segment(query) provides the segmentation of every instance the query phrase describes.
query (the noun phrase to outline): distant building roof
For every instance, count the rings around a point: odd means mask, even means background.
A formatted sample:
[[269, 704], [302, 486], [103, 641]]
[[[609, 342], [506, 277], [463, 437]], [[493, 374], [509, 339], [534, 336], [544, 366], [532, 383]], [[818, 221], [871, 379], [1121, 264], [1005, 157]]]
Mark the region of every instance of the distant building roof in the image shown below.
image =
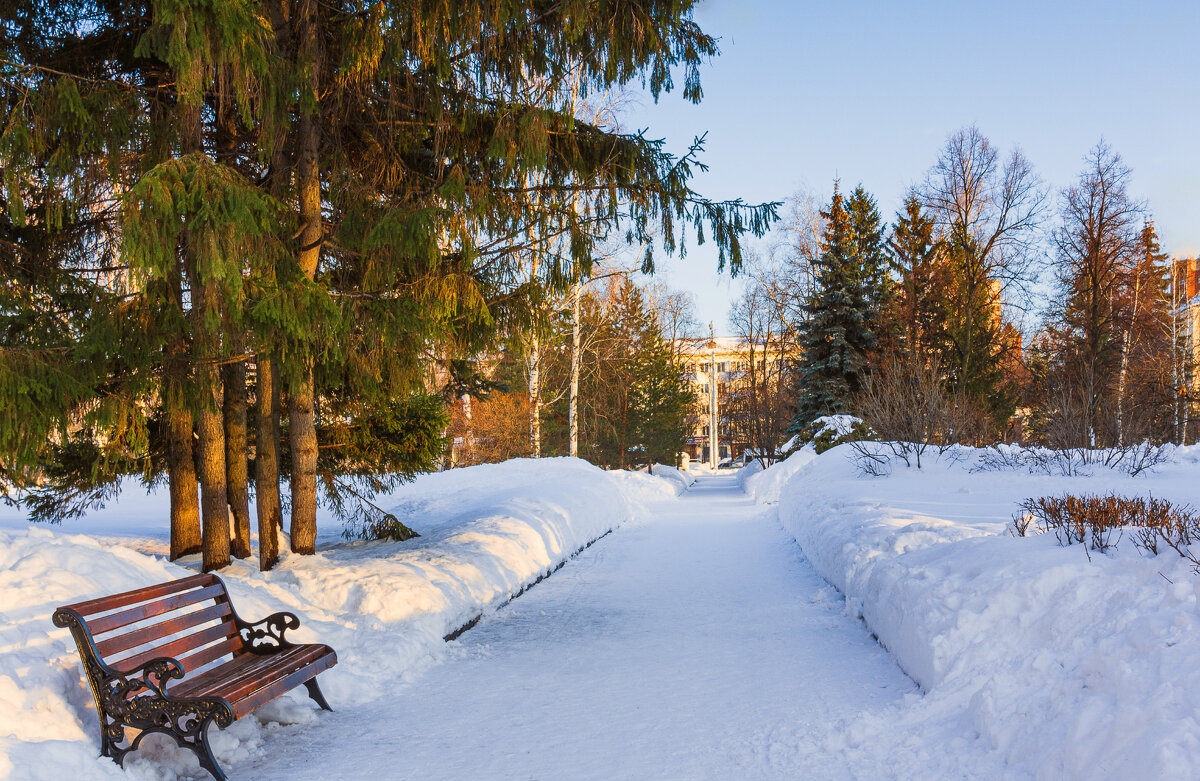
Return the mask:
[[[716, 352], [736, 352], [745, 348], [746, 342], [743, 338], [735, 336], [723, 336], [712, 339], [716, 342]], [[683, 349], [689, 352], [698, 353], [709, 352], [709, 336], [699, 338], [691, 338], [677, 339], [676, 343]]]

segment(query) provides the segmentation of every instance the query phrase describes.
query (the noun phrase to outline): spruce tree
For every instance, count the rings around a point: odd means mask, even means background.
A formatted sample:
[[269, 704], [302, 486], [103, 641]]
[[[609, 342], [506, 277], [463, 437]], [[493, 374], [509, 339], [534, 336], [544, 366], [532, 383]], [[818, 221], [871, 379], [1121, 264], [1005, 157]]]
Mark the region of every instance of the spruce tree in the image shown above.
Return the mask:
[[[857, 233], [844, 199], [836, 186], [828, 211], [821, 213], [826, 222], [813, 288], [803, 308], [805, 318], [800, 327], [801, 356], [798, 361], [796, 382], [798, 389], [795, 414], [788, 433], [796, 433], [815, 418], [849, 411], [852, 397], [860, 388], [867, 370], [867, 353], [876, 343], [871, 326], [876, 314], [868, 295], [871, 288], [864, 280], [864, 264], [857, 250], [856, 238], [872, 238], [872, 232]], [[860, 226], [869, 226], [869, 221], [861, 219], [864, 212], [860, 212]]]
[[941, 246], [935, 235], [935, 218], [923, 209], [920, 199], [914, 192], [905, 198], [903, 210], [897, 214], [889, 245], [891, 252], [891, 268], [897, 279], [891, 314], [899, 349], [920, 366], [932, 366], [942, 363], [940, 352], [945, 348], [946, 295], [949, 282], [945, 264], [940, 262]]
[[875, 200], [860, 183], [845, 202], [850, 227], [852, 254], [856, 262], [861, 294], [869, 314], [868, 326], [873, 334], [873, 341], [878, 342], [885, 326], [882, 315], [890, 306], [894, 293], [889, 272], [889, 246], [885, 238], [886, 225], [883, 221]]
[[[615, 238], [683, 253], [685, 232], [717, 241], [720, 264], [738, 268], [742, 233], [766, 231], [775, 206], [709, 201], [690, 187], [703, 142], [676, 158], [655, 140], [577, 121], [566, 100], [573, 80], [586, 92], [644, 77], [656, 97], [682, 72], [684, 97], [699, 100], [698, 63], [716, 52], [715, 40], [691, 22], [692, 2], [604, 9], [574, 1], [547, 9], [536, 3], [381, 3], [365, 8], [306, 0], [209, 3], [153, 0], [140, 7], [36, 4], [7, 8], [0, 31], [10, 121], [0, 131], [0, 160], [5, 174], [2, 260], [22, 283], [1, 309], [0, 467], [16, 486], [59, 465], [72, 476], [59, 484], [74, 510], [111, 495], [122, 474], [169, 475], [173, 556], [194, 552], [198, 480], [203, 493], [205, 569], [228, 561], [226, 506], [232, 497], [238, 538], [244, 538], [249, 437], [241, 434], [244, 358], [254, 355], [254, 457], [262, 566], [274, 562], [278, 476], [292, 479], [293, 547], [312, 551], [318, 481], [337, 503], [345, 480], [369, 473], [371, 451], [408, 454], [377, 462], [402, 477], [430, 460], [434, 414], [425, 403], [398, 404], [422, 390], [431, 345], [451, 345], [463, 355], [493, 345], [533, 291], [512, 283], [526, 236], [545, 260], [540, 284], [562, 288], [588, 269], [597, 243]], [[320, 455], [322, 445], [340, 449], [347, 414], [355, 431], [363, 464]], [[547, 85], [536, 101], [527, 95], [530, 80]]]
[[[648, 466], [658, 463], [677, 465], [683, 444], [689, 432], [688, 414], [696, 405], [696, 395], [684, 378], [684, 368], [664, 336], [659, 318], [650, 312], [634, 345], [636, 350], [632, 360], [635, 378], [630, 405], [635, 426], [634, 440], [637, 451]], [[639, 289], [638, 294], [644, 301], [644, 295]]]

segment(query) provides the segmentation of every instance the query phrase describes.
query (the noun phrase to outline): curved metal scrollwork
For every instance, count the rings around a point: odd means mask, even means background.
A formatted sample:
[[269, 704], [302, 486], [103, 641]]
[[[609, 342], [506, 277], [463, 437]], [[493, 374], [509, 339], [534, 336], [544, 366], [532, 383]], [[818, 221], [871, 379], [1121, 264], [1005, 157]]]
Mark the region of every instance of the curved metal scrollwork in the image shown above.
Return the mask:
[[286, 630], [299, 628], [300, 623], [298, 617], [289, 612], [277, 612], [257, 622], [247, 622], [237, 618], [237, 626], [247, 649], [253, 653], [262, 655], [275, 653], [294, 646], [283, 636]]

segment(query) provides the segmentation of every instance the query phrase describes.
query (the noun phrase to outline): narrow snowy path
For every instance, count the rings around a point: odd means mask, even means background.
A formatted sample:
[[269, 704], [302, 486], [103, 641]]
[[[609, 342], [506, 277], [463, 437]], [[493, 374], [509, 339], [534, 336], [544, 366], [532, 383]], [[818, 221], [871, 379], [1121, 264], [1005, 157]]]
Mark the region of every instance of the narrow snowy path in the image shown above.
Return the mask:
[[652, 521], [626, 525], [460, 639], [451, 659], [378, 701], [323, 714], [317, 723], [281, 730], [270, 737], [269, 756], [231, 769], [236, 777], [294, 779], [650, 779], [841, 778], [853, 773], [833, 753], [813, 750], [812, 736], [860, 713], [885, 709], [916, 689], [889, 655], [872, 640], [861, 623], [844, 616], [840, 594], [817, 576], [778, 523], [772, 509], [753, 506], [730, 477], [705, 477], [682, 499], [660, 503]]

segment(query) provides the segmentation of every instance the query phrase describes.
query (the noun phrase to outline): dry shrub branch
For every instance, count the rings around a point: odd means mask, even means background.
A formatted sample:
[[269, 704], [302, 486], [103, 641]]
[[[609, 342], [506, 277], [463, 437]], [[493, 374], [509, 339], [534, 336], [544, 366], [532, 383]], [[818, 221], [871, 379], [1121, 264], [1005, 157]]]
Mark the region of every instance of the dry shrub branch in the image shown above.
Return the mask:
[[1085, 544], [1088, 549], [1103, 552], [1116, 545], [1128, 529], [1134, 546], [1152, 556], [1169, 547], [1191, 563], [1194, 571], [1200, 574], [1200, 557], [1191, 552], [1191, 544], [1200, 541], [1200, 517], [1190, 505], [1173, 506], [1169, 501], [1153, 497], [1124, 497], [1111, 493], [1106, 495], [1070, 495], [1029, 498], [1020, 503], [1021, 512], [1014, 516], [1009, 531], [1015, 536], [1024, 537], [1031, 533], [1052, 532], [1060, 545]]

